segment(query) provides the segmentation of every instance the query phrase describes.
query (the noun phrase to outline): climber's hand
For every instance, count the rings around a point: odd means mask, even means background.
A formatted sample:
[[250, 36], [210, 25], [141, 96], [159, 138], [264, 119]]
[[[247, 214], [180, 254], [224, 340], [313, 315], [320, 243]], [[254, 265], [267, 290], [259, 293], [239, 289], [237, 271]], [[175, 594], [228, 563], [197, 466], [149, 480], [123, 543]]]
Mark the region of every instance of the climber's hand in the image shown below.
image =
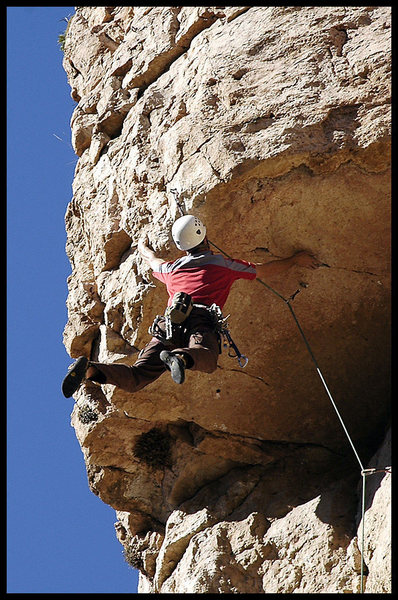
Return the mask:
[[155, 253], [152, 249], [148, 247], [147, 242], [147, 235], [140, 239], [137, 245], [138, 250], [140, 253], [145, 263], [153, 269], [159, 268], [157, 267], [164, 262], [161, 258], [157, 257]]
[[148, 239], [146, 234], [144, 237], [139, 240], [137, 247], [139, 252], [144, 256], [147, 254], [149, 249], [148, 244]]
[[301, 251], [292, 256], [292, 260], [295, 265], [303, 267], [312, 269], [316, 269], [323, 264], [313, 255], [306, 251]]

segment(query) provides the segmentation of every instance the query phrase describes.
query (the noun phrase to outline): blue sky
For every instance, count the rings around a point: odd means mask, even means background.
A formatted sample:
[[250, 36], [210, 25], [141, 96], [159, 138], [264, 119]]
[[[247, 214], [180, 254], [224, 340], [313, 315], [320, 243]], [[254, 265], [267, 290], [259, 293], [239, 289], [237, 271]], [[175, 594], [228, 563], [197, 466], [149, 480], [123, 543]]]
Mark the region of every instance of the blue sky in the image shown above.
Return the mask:
[[7, 7], [7, 499], [7, 593], [133, 593], [137, 591], [137, 572], [125, 563], [122, 545], [117, 541], [114, 529], [117, 514], [89, 490], [83, 456], [70, 421], [73, 399], [64, 399], [60, 386], [70, 361], [62, 342], [62, 335], [66, 320], [67, 278], [71, 271], [65, 252], [66, 238], [64, 216], [72, 195], [72, 181], [77, 160], [70, 143], [70, 119], [75, 106], [62, 64], [62, 53], [57, 43], [58, 37], [67, 28], [63, 18], [74, 13], [74, 7]]

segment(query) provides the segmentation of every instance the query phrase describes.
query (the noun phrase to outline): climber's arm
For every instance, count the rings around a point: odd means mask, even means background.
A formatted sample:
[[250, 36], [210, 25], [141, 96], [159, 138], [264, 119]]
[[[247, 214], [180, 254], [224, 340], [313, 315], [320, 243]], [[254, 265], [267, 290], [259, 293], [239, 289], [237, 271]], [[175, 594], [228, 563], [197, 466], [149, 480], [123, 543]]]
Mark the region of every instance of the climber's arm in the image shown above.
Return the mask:
[[313, 255], [305, 251], [300, 251], [288, 258], [271, 261], [267, 263], [256, 264], [257, 278], [262, 279], [271, 278], [286, 273], [291, 267], [296, 266], [304, 267], [312, 269], [318, 268], [322, 263]]
[[137, 247], [145, 263], [153, 270], [157, 268], [161, 264], [165, 262], [164, 260], [156, 256], [155, 252], [150, 248], [148, 247], [146, 241], [146, 237], [144, 240], [140, 240]]

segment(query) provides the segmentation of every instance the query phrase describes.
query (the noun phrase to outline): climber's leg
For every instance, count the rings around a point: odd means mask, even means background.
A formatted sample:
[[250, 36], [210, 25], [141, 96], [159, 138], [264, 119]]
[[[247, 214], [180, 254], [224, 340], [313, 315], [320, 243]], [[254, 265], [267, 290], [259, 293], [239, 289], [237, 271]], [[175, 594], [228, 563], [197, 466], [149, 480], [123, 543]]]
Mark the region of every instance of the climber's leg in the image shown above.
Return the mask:
[[87, 378], [91, 380], [102, 384], [107, 383], [114, 385], [128, 392], [135, 392], [143, 388], [154, 381], [164, 373], [166, 369], [164, 362], [160, 359], [160, 353], [165, 347], [163, 343], [156, 338], [152, 338], [150, 342], [141, 351], [135, 364], [131, 366], [124, 364], [107, 364], [90, 361], [90, 368], [87, 372]]
[[187, 333], [185, 347], [180, 347], [173, 350], [173, 354], [181, 355], [185, 359], [186, 367], [190, 369], [208, 373], [212, 373], [217, 367], [218, 358], [220, 351], [219, 338], [217, 333], [215, 332], [213, 322], [206, 309], [194, 308], [186, 323]]

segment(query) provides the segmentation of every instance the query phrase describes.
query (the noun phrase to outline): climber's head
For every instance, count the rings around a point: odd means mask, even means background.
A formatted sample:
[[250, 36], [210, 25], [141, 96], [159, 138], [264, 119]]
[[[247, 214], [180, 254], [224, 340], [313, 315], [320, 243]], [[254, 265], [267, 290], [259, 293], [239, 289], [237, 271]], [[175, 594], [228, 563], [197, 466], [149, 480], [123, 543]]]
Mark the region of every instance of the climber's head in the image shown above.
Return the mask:
[[186, 215], [180, 218], [172, 225], [172, 237], [178, 249], [187, 251], [193, 249], [202, 244], [206, 237], [206, 228], [199, 218], [192, 215]]

